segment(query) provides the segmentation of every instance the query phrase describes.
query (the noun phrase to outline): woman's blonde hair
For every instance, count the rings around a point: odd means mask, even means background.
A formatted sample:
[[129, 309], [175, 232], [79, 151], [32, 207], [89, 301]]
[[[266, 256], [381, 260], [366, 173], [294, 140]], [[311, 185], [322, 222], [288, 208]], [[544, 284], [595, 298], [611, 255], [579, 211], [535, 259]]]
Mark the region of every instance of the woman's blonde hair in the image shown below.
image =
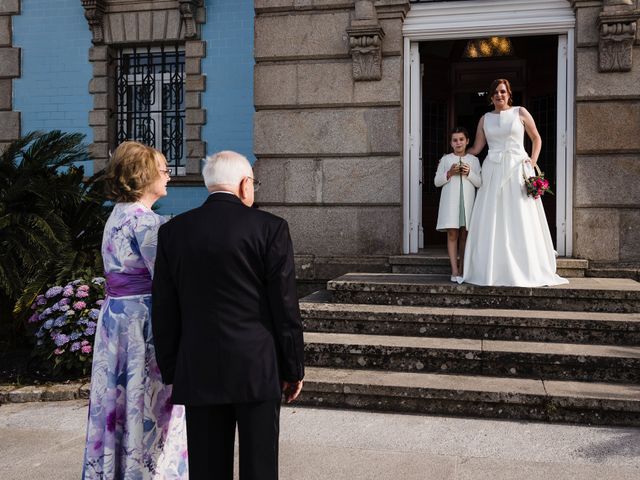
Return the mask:
[[125, 141], [118, 146], [112, 156], [105, 170], [104, 178], [106, 187], [106, 195], [117, 202], [131, 202], [139, 200], [149, 186], [161, 176], [158, 166], [158, 160], [162, 164], [166, 164], [166, 160], [163, 154], [156, 149], [135, 141]]

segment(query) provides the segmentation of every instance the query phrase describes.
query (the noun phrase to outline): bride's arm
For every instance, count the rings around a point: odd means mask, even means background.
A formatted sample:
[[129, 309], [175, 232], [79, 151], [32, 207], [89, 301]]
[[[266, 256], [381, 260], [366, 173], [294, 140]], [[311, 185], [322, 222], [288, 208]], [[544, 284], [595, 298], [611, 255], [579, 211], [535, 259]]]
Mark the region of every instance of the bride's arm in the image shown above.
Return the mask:
[[476, 156], [482, 151], [486, 144], [486, 139], [483, 128], [484, 116], [482, 116], [478, 124], [475, 138], [473, 146], [471, 148], [467, 149], [467, 153]]
[[533, 118], [529, 112], [523, 107], [520, 107], [519, 112], [521, 120], [523, 121], [526, 132], [533, 144], [531, 158], [531, 163], [532, 167], [536, 165], [538, 160], [542, 145], [542, 140], [540, 135], [538, 131]]

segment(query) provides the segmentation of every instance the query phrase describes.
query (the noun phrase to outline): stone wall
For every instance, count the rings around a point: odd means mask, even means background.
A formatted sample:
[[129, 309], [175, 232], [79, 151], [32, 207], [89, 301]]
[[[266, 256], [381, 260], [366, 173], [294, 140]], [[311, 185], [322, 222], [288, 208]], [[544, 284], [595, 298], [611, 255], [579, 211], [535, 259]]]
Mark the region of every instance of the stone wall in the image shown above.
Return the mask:
[[640, 17], [638, 0], [615, 0], [611, 1], [573, 0], [577, 20], [576, 31], [576, 140], [574, 218], [575, 245], [574, 256], [598, 262], [624, 263], [640, 261], [640, 39], [639, 27], [627, 46], [619, 45], [613, 47], [620, 63], [631, 52], [631, 69], [607, 65], [606, 48], [610, 48], [602, 34], [601, 24], [608, 22], [629, 26]]
[[[373, 2], [338, 0], [255, 0], [255, 16], [254, 151], [257, 159], [255, 171], [263, 186], [256, 196], [261, 207], [289, 220], [296, 253], [299, 279], [327, 279], [348, 271], [379, 271], [387, 269], [388, 256], [400, 253], [402, 244], [402, 93], [403, 70], [401, 25], [409, 6], [408, 0], [383, 0], [375, 2], [375, 18], [365, 19]], [[355, 79], [362, 71], [355, 69], [349, 35], [370, 35], [381, 27], [384, 32], [381, 45], [381, 78], [377, 80]]]
[[20, 113], [13, 111], [13, 79], [19, 78], [21, 69], [20, 49], [13, 46], [12, 15], [20, 15], [21, 0], [1, 0], [0, 5], [0, 152], [8, 142], [20, 137]]

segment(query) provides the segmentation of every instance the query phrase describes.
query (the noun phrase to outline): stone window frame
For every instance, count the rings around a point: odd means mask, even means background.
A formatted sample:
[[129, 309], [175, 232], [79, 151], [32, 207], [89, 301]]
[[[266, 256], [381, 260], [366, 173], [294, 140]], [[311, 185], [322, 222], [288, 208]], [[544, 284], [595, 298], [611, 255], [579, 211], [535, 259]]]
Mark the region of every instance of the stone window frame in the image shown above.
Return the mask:
[[201, 39], [201, 26], [206, 20], [206, 10], [203, 0], [160, 0], [148, 1], [134, 0], [126, 2], [122, 0], [81, 0], [93, 39], [88, 56], [93, 74], [89, 84], [89, 92], [93, 97], [93, 108], [89, 113], [89, 125], [92, 129], [94, 138], [90, 150], [94, 163], [94, 172], [103, 169], [116, 143], [116, 71], [118, 51], [128, 47], [164, 46], [179, 44], [185, 48], [185, 119], [184, 132], [186, 143], [186, 175], [173, 177], [172, 186], [202, 184], [200, 164], [206, 153], [206, 143], [202, 137], [202, 128], [206, 121], [206, 111], [202, 106], [202, 94], [206, 88], [206, 76], [202, 74], [201, 60], [206, 56], [206, 42]]

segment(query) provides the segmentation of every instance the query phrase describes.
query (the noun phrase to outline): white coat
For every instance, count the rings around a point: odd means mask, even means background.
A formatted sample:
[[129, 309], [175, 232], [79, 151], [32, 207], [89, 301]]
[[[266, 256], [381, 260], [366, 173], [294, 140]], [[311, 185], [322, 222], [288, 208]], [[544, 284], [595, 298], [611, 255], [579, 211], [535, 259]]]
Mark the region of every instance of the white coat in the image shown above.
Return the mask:
[[[459, 229], [460, 204], [460, 175], [454, 175], [447, 181], [447, 173], [453, 164], [457, 164], [461, 158], [452, 153], [442, 157], [438, 166], [434, 181], [436, 187], [443, 187], [440, 200], [437, 224], [436, 229], [439, 231], [445, 231], [452, 228]], [[475, 199], [475, 189], [481, 187], [481, 170], [480, 163], [477, 157], [468, 154], [462, 157], [462, 163], [470, 165], [470, 171], [468, 176], [462, 175], [462, 183], [464, 198], [465, 220], [465, 224], [468, 229], [470, 224], [472, 211]]]

